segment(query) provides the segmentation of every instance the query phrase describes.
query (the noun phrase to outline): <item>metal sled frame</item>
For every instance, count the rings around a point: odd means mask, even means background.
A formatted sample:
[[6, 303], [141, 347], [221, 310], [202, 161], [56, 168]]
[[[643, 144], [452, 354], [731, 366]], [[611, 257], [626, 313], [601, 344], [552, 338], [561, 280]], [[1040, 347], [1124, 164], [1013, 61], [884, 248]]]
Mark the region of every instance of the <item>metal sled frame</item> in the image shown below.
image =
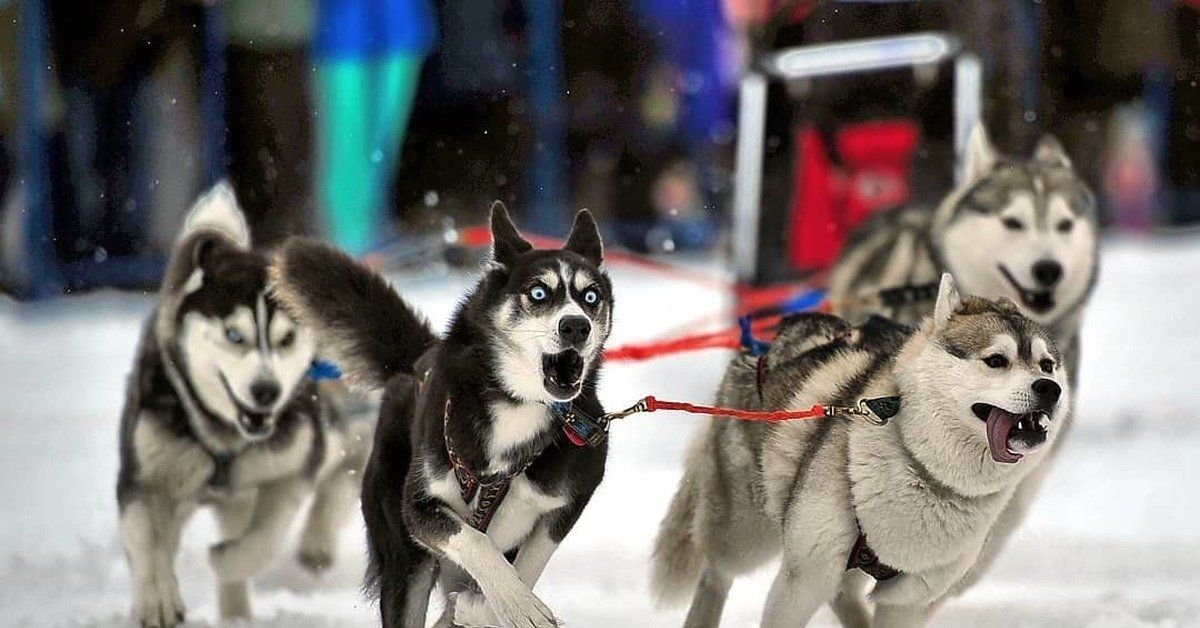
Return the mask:
[[982, 79], [979, 60], [975, 55], [963, 51], [959, 38], [946, 33], [926, 32], [899, 36], [863, 39], [836, 43], [788, 48], [766, 55], [747, 71], [740, 82], [738, 130], [734, 187], [734, 210], [732, 230], [734, 264], [739, 280], [750, 281], [755, 275], [757, 260], [763, 159], [767, 108], [767, 87], [770, 80], [787, 81], [940, 64], [952, 59], [954, 63], [954, 141], [956, 160], [956, 175], [961, 177], [961, 164], [970, 130], [980, 116]]

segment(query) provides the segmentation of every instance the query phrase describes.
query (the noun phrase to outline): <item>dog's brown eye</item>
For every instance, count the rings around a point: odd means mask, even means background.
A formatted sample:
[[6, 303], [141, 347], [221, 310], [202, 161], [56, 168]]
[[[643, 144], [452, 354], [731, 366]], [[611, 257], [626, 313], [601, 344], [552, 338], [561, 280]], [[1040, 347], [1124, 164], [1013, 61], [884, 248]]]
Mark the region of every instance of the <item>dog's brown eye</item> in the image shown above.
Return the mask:
[[1061, 233], [1068, 233], [1072, 230], [1073, 226], [1073, 220], [1062, 220], [1056, 225], [1056, 229]]
[[987, 357], [983, 360], [987, 366], [994, 369], [1007, 368], [1009, 365], [1009, 360], [1004, 356], [1000, 354], [994, 354]]
[[1020, 231], [1024, 229], [1023, 223], [1019, 220], [1014, 218], [1009, 217], [1002, 220], [1002, 224], [1008, 229], [1014, 231]]
[[1055, 364], [1054, 361], [1048, 358], [1044, 358], [1038, 363], [1042, 371], [1048, 374], [1053, 372]]
[[288, 331], [280, 340], [278, 344], [282, 348], [286, 348], [290, 346], [294, 343], [295, 339], [295, 331]]

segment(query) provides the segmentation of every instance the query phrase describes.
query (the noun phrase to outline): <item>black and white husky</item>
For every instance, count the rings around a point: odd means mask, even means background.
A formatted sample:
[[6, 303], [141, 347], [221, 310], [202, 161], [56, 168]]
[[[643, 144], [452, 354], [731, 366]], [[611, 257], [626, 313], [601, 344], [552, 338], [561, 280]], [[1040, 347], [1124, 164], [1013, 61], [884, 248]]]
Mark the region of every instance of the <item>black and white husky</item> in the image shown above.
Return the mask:
[[[1018, 485], [1045, 457], [1069, 409], [1066, 370], [1049, 331], [1023, 316], [1011, 302], [969, 297], [960, 300], [947, 274], [942, 282], [934, 314], [916, 331], [877, 317], [857, 327], [829, 314], [805, 314], [790, 320], [763, 359], [738, 356], [729, 367], [717, 398], [720, 406], [767, 409], [805, 409], [816, 403], [849, 406], [864, 398], [892, 399], [894, 415], [884, 426], [851, 416], [768, 424], [714, 418], [699, 435], [689, 453], [682, 481], [664, 520], [655, 547], [652, 584], [660, 601], [692, 600], [687, 627], [717, 627], [731, 580], [782, 554], [782, 562], [767, 599], [761, 625], [771, 627], [803, 626], [821, 605], [830, 601], [845, 626], [922, 626], [940, 598], [977, 562], [985, 540]], [[872, 597], [877, 606], [872, 619], [865, 590], [877, 580]]]
[[134, 619], [145, 627], [171, 627], [183, 621], [185, 610], [173, 567], [182, 528], [198, 506], [212, 505], [224, 537], [208, 555], [218, 580], [219, 611], [223, 619], [250, 617], [248, 581], [276, 556], [304, 500], [317, 493], [301, 540], [300, 562], [311, 569], [325, 568], [332, 558], [338, 528], [352, 512], [357, 492], [356, 472], [363, 468], [369, 441], [357, 438], [360, 429], [338, 414], [306, 376], [315, 351], [314, 334], [276, 306], [267, 285], [268, 258], [251, 250], [249, 232], [230, 187], [221, 183], [196, 202], [173, 249], [157, 306], [147, 323], [129, 382], [120, 435], [120, 468], [117, 483], [120, 529], [132, 577]]
[[563, 250], [535, 250], [520, 235], [499, 203], [492, 209], [493, 256], [484, 276], [462, 302], [442, 340], [380, 277], [334, 250], [309, 241], [291, 241], [282, 248], [273, 269], [282, 302], [302, 321], [317, 330], [318, 337], [347, 375], [364, 386], [385, 389], [373, 450], [363, 482], [363, 508], [369, 535], [371, 565], [367, 583], [379, 593], [383, 626], [424, 627], [431, 588], [439, 581], [448, 601], [440, 624], [546, 627], [556, 625], [552, 612], [533, 592], [533, 587], [557, 546], [575, 523], [603, 476], [607, 445], [569, 438], [563, 423], [571, 416], [599, 417], [603, 413], [595, 392], [602, 348], [611, 328], [613, 300], [610, 282], [602, 268], [602, 244], [591, 214], [580, 211]]

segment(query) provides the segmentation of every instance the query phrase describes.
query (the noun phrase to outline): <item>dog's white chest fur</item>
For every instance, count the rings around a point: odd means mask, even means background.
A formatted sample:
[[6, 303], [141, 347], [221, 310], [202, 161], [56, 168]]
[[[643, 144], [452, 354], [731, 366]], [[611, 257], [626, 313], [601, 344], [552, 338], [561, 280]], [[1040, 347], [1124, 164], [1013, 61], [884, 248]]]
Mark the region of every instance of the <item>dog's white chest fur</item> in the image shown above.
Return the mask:
[[[487, 535], [500, 550], [506, 552], [515, 547], [528, 537], [537, 521], [542, 515], [565, 505], [567, 501], [564, 497], [552, 496], [541, 492], [523, 473], [513, 478], [509, 491], [497, 510], [488, 528]], [[450, 506], [459, 515], [469, 521], [478, 497], [469, 504], [463, 501], [457, 480], [452, 469], [430, 484], [429, 491]]]
[[506, 454], [511, 450], [524, 444], [543, 433], [552, 421], [549, 410], [545, 405], [536, 403], [513, 403], [506, 401], [498, 401], [489, 405], [488, 409], [492, 419], [489, 433], [486, 442], [487, 458], [492, 461], [487, 473], [492, 474], [505, 471], [497, 466], [505, 463]]

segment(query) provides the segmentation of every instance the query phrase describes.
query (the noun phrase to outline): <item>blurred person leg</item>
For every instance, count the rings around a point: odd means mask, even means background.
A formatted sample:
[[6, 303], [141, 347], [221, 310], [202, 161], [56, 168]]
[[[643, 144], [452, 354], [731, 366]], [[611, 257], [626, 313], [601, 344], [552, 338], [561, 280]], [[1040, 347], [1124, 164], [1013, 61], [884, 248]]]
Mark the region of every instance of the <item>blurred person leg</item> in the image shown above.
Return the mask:
[[312, 74], [308, 48], [313, 26], [313, 0], [230, 0], [225, 7], [228, 38], [227, 61], [228, 92], [227, 139], [229, 173], [257, 246], [272, 246], [290, 235], [308, 232], [312, 202], [313, 105], [310, 86]]
[[359, 0], [352, 2], [323, 1], [318, 3], [316, 49], [319, 199], [329, 236], [335, 244], [356, 255], [364, 254], [380, 242], [391, 182], [414, 97], [420, 65], [433, 39], [432, 13], [425, 0]]

